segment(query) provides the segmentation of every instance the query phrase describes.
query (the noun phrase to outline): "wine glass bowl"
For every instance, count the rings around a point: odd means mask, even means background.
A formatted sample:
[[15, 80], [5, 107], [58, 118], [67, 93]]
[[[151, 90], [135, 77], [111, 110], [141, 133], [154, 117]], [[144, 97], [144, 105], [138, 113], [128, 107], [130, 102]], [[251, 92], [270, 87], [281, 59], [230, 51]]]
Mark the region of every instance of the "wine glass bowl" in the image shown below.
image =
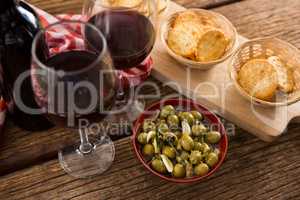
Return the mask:
[[[86, 126], [83, 126], [82, 121], [98, 121], [107, 115], [115, 101], [116, 91], [116, 74], [107, 47], [106, 41], [102, 33], [95, 27], [88, 23], [76, 21], [62, 21], [51, 25], [40, 31], [36, 36], [33, 42], [32, 51], [32, 65], [31, 76], [35, 99], [50, 120], [56, 124], [67, 126], [71, 128], [78, 128], [81, 143], [64, 149], [59, 152], [59, 160], [62, 167], [66, 172], [75, 177], [80, 178], [84, 178], [102, 173], [110, 167], [114, 159], [115, 152], [113, 143], [108, 136], [103, 135], [100, 139], [88, 137], [88, 130]], [[97, 42], [97, 46], [91, 46], [86, 38], [85, 30], [89, 30], [90, 36]]]

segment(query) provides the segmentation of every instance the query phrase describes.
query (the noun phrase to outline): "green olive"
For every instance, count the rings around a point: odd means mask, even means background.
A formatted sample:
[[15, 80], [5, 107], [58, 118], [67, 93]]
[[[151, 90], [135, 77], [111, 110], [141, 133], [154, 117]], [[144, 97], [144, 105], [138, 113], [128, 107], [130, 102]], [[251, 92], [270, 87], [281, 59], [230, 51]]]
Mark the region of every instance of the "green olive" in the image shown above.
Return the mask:
[[158, 159], [154, 159], [153, 161], [152, 159], [151, 165], [154, 170], [158, 172], [163, 174], [167, 172], [166, 168], [162, 161], [163, 160]]
[[219, 132], [215, 131], [211, 131], [207, 133], [205, 138], [206, 142], [210, 143], [211, 144], [215, 144], [219, 142], [221, 138], [221, 134]]
[[203, 119], [203, 117], [201, 113], [195, 110], [190, 112], [192, 113], [191, 114], [194, 116], [195, 120], [202, 121]]
[[208, 154], [206, 158], [206, 163], [211, 167], [215, 166], [218, 162], [219, 160], [218, 155], [216, 153], [212, 152]]
[[190, 124], [188, 125], [193, 125], [193, 124], [195, 120], [193, 115], [189, 112], [183, 112], [181, 115], [180, 120], [182, 121], [186, 121]]
[[182, 151], [180, 157], [184, 160], [188, 160], [189, 158], [189, 153], [185, 151]]
[[190, 163], [194, 165], [195, 165], [201, 162], [202, 158], [202, 155], [200, 151], [192, 151], [189, 157]]
[[182, 156], [176, 156], [176, 162], [179, 163], [184, 163], [184, 160], [180, 157]]
[[207, 164], [203, 163], [200, 163], [202, 164], [198, 164], [195, 168], [194, 171], [197, 176], [202, 176], [206, 175], [209, 171], [209, 168]]
[[208, 154], [206, 153], [210, 152], [211, 148], [210, 147], [207, 143], [202, 143], [201, 146], [201, 152], [204, 154]]
[[202, 151], [201, 150], [202, 146], [200, 142], [195, 142], [194, 140], [194, 150]]
[[143, 132], [139, 134], [137, 138], [139, 143], [144, 145], [145, 144], [147, 143], [147, 134]]
[[169, 126], [174, 127], [178, 127], [179, 123], [179, 119], [177, 115], [173, 114], [174, 115], [169, 115], [167, 119], [167, 122]]
[[163, 107], [160, 113], [160, 117], [163, 118], [167, 118], [169, 114], [170, 115], [171, 115], [175, 114], [175, 108], [171, 105], [167, 105]]
[[150, 120], [145, 120], [143, 124], [143, 129], [145, 133], [146, 131], [146, 133], [150, 131], [155, 131], [156, 130], [156, 126], [154, 122]]
[[185, 167], [181, 164], [179, 164], [177, 163], [174, 167], [173, 172], [173, 176], [177, 178], [181, 178], [185, 177], [186, 173]]
[[169, 128], [167, 124], [165, 123], [160, 123], [158, 126], [158, 130], [160, 133], [164, 133], [169, 131]]
[[193, 139], [187, 134], [185, 133], [184, 132], [181, 138], [181, 144], [184, 150], [189, 151], [191, 151], [194, 147], [194, 143]]
[[154, 152], [154, 148], [152, 144], [146, 144], [143, 148], [143, 154], [147, 156], [151, 156], [149, 157], [153, 156]]
[[162, 152], [162, 153], [171, 159], [175, 158], [176, 156], [176, 152], [174, 148], [169, 146], [164, 146]]
[[193, 125], [192, 128], [192, 134], [195, 136], [201, 136], [205, 131], [206, 133], [207, 129], [203, 124], [196, 124], [198, 125]]

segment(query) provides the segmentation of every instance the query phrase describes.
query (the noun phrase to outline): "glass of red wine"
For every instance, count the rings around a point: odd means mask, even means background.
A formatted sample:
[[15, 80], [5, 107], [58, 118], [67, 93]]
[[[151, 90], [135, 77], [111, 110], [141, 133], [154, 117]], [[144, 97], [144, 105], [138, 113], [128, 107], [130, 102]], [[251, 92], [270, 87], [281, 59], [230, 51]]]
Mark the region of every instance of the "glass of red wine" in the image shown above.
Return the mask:
[[[37, 33], [32, 45], [32, 61], [31, 78], [36, 101], [49, 120], [56, 124], [78, 129], [80, 137], [80, 143], [69, 147], [59, 151], [59, 161], [64, 170], [71, 175], [78, 178], [90, 177], [96, 174], [102, 173], [110, 167], [114, 159], [115, 153], [114, 145], [108, 135], [100, 134], [102, 137], [91, 137], [90, 130], [86, 125], [86, 120], [96, 122], [100, 120], [108, 114], [115, 100], [116, 93], [116, 72], [113, 67], [111, 58], [108, 52], [107, 43], [101, 31], [91, 24], [77, 21], [63, 21], [51, 25]], [[89, 40], [81, 33], [87, 30], [89, 33]], [[98, 41], [96, 45], [92, 45], [88, 40]]]
[[[149, 10], [151, 5], [149, 0], [132, 0], [134, 1], [122, 0], [115, 1], [107, 0], [86, 0], [83, 7], [83, 15], [86, 21], [96, 26], [104, 34], [113, 62], [114, 67], [119, 70], [118, 77], [118, 91], [116, 103], [114, 109], [115, 111], [119, 111], [118, 115], [113, 115], [121, 118], [116, 120], [122, 122], [126, 121], [130, 122], [134, 121], [137, 117], [144, 109], [144, 102], [134, 94], [133, 85], [129, 86], [129, 91], [125, 92], [124, 85], [122, 84], [127, 77], [123, 75], [122, 71], [142, 67], [146, 64], [155, 42], [156, 35], [154, 21], [153, 19], [154, 13]], [[94, 44], [98, 42], [88, 35], [91, 33], [85, 32], [86, 36], [89, 41]], [[125, 112], [125, 116], [121, 114]], [[110, 121], [114, 121], [114, 119], [110, 119]]]

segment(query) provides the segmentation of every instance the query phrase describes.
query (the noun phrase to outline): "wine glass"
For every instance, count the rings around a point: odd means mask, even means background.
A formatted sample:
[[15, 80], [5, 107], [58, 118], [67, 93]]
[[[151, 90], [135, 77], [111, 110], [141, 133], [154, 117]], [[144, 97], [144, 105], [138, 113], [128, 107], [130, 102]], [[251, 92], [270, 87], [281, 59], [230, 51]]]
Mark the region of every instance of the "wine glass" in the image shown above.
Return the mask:
[[[126, 94], [122, 83], [127, 77], [123, 75], [122, 71], [125, 70], [142, 67], [147, 64], [147, 59], [150, 59], [150, 54], [153, 48], [156, 38], [155, 23], [155, 9], [149, 9], [152, 7], [149, 0], [135, 0], [131, 1], [125, 0], [116, 1], [106, 0], [86, 0], [83, 6], [83, 16], [85, 20], [94, 25], [104, 34], [110, 51], [114, 66], [119, 71], [118, 76], [118, 91], [117, 98], [114, 110], [119, 112], [119, 119], [116, 119], [122, 122], [126, 121], [130, 122], [134, 121], [137, 117], [144, 109], [145, 104], [142, 99], [138, 99], [132, 90], [128, 92], [130, 97], [126, 98]], [[98, 41], [93, 41], [86, 32], [88, 40], [92, 43], [96, 43]], [[124, 113], [127, 115], [123, 117], [120, 113]], [[130, 89], [132, 89], [134, 85], [130, 85]], [[114, 121], [111, 118], [110, 121]]]
[[[79, 129], [80, 143], [61, 150], [59, 153], [59, 160], [60, 164], [65, 171], [71, 175], [78, 178], [85, 178], [102, 173], [110, 167], [114, 159], [115, 153], [114, 145], [109, 137], [103, 134], [99, 139], [88, 137], [89, 128], [82, 123], [87, 120], [94, 121], [98, 121], [108, 114], [115, 99], [116, 91], [116, 75], [107, 47], [106, 41], [102, 33], [94, 26], [88, 23], [76, 21], [63, 21], [51, 25], [38, 32], [33, 42], [32, 51], [32, 61], [31, 78], [36, 101], [43, 110], [51, 122], [69, 127]], [[91, 45], [82, 32], [89, 31], [89, 39], [97, 40], [97, 45]]]

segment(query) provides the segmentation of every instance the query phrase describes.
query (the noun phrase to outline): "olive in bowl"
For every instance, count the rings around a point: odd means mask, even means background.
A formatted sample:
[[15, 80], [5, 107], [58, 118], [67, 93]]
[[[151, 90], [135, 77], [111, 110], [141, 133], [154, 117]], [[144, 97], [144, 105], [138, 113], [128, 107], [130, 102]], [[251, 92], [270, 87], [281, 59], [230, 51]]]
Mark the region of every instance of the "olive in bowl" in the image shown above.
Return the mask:
[[191, 100], [185, 99], [170, 99], [162, 102], [158, 102], [147, 108], [134, 124], [132, 143], [137, 157], [147, 170], [165, 180], [177, 183], [191, 183], [199, 181], [215, 172], [222, 164], [226, 156], [228, 143], [227, 136], [224, 127], [217, 116], [207, 110], [207, 109]]

